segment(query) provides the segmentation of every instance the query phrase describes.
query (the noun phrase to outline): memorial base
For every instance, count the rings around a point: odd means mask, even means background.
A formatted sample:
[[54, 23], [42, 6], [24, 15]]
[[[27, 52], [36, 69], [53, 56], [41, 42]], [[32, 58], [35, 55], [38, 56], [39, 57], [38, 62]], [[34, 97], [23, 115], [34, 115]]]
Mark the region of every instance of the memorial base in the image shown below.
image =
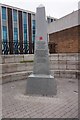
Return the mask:
[[36, 75], [32, 74], [28, 77], [27, 82], [27, 88], [26, 92], [27, 94], [36, 95], [48, 96], [52, 96], [57, 94], [57, 88], [56, 83], [53, 76], [49, 75]]

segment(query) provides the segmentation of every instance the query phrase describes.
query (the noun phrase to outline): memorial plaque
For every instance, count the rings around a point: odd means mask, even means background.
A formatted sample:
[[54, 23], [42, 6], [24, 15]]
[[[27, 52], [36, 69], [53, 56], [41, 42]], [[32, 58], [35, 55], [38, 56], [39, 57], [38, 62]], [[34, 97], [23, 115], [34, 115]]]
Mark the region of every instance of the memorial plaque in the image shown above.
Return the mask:
[[47, 50], [37, 50], [35, 54], [37, 56], [41, 57], [45, 57], [49, 54], [47, 54]]
[[44, 45], [42, 45], [42, 47], [40, 43], [38, 46], [37, 44], [37, 49], [45, 49], [47, 47]]
[[45, 56], [42, 60], [42, 58], [37, 58], [36, 61], [38, 63], [43, 63], [43, 64], [48, 61], [45, 59]]
[[31, 74], [28, 78], [27, 82], [27, 86], [26, 93], [29, 94], [38, 95], [36, 94], [41, 95], [46, 95], [44, 96], [48, 95], [47, 96], [55, 95], [57, 93], [56, 84], [55, 79], [54, 81], [54, 76], [51, 76], [50, 72], [49, 63], [48, 43], [47, 40], [48, 42], [47, 37], [47, 26], [45, 12], [45, 7], [40, 5], [37, 9], [36, 14], [36, 33], [35, 48], [34, 61], [33, 74]]

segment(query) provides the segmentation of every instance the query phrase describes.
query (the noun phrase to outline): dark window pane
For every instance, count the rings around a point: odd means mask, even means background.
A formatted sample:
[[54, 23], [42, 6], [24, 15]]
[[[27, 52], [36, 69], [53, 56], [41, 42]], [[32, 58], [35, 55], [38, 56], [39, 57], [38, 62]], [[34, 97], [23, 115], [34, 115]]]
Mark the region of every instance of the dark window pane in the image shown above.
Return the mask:
[[35, 26], [35, 20], [32, 20], [32, 35], [33, 33], [32, 37], [32, 41], [35, 41], [35, 28], [36, 24]]
[[53, 19], [51, 19], [51, 22], [53, 22]]
[[2, 33], [3, 31], [3, 42], [6, 42], [7, 40], [7, 27], [5, 26], [4, 25], [2, 31], [3, 29]]
[[24, 24], [23, 28], [24, 26], [24, 29], [27, 29], [27, 24]]
[[27, 40], [27, 34], [24, 34], [24, 40]]
[[14, 32], [18, 32], [18, 29], [16, 28], [14, 28]]
[[6, 20], [6, 7], [2, 7], [2, 19]]
[[33, 30], [33, 34], [35, 34], [35, 30]]
[[16, 28], [14, 28], [14, 42], [17, 42], [18, 40], [18, 29]]
[[17, 21], [17, 10], [13, 10], [13, 20], [16, 21]]
[[23, 24], [24, 36], [24, 43], [27, 43], [27, 13], [25, 12], [23, 12]]
[[23, 13], [23, 18], [24, 24], [27, 24], [27, 15], [24, 11]]

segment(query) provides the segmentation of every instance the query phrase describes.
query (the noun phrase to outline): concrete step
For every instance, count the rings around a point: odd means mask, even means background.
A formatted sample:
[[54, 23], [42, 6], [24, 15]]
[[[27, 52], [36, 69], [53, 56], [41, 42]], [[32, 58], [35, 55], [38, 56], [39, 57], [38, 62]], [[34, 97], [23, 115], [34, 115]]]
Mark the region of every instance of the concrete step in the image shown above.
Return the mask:
[[[23, 63], [10, 63], [4, 64], [0, 64], [1, 68], [0, 66], [1, 70], [0, 70], [3, 74], [10, 73], [18, 72], [25, 71], [32, 71], [33, 67], [33, 62], [25, 62]], [[53, 70], [78, 70], [78, 62], [74, 63], [75, 62], [68, 62], [68, 64], [64, 63], [66, 62], [61, 61], [61, 63], [59, 60], [59, 64], [57, 61], [51, 61], [50, 64], [50, 69]]]
[[[34, 60], [34, 55], [28, 54], [30, 55], [5, 55], [0, 57], [0, 84], [2, 79], [2, 83], [11, 82], [11, 81], [20, 80], [27, 79], [28, 75], [32, 72], [33, 66], [33, 62], [29, 62]], [[74, 79], [78, 78], [78, 67], [80, 63], [78, 61], [78, 54], [54, 54], [52, 55], [53, 54], [49, 55], [50, 59], [50, 64], [51, 74], [53, 75], [54, 72], [54, 77], [57, 78], [57, 77], [60, 78], [67, 78]]]
[[[2, 76], [0, 76], [0, 81], [2, 78], [2, 84], [9, 82], [13, 82], [14, 81], [27, 79], [27, 77], [33, 72], [31, 71], [25, 71], [21, 72], [17, 72], [5, 74], [2, 74]], [[63, 71], [65, 70], [54, 70], [56, 71], [51, 70], [51, 74], [54, 75], [55, 78], [64, 78], [73, 79], [77, 79], [78, 77], [78, 73], [79, 71], [72, 70], [74, 71], [68, 70]], [[1, 80], [0, 83], [1, 85]]]
[[5, 74], [2, 75], [2, 84], [9, 82], [11, 82], [21, 80], [27, 79], [27, 78], [31, 73], [33, 71], [25, 71], [23, 72], [17, 72], [13, 73]]
[[3, 65], [5, 63], [20, 63], [22, 61], [27, 61], [25, 60], [29, 61], [34, 60], [34, 54], [29, 54], [23, 55], [25, 54], [21, 55], [17, 54], [19, 55], [2, 55], [1, 57]]
[[51, 70], [78, 70], [78, 66], [79, 62], [77, 61], [73, 62], [75, 61], [66, 61], [60, 60], [62, 61], [50, 61], [50, 66]]
[[54, 70], [56, 71], [51, 70], [51, 74], [55, 73], [54, 74], [54, 77], [57, 78], [63, 78], [76, 79], [78, 78], [78, 75], [79, 71], [77, 70]]
[[[2, 60], [2, 63], [21, 63], [19, 62], [24, 61], [29, 60], [27, 61], [32, 60], [34, 60], [34, 54], [25, 54], [21, 55], [17, 54], [19, 55], [1, 55], [0, 58], [0, 63]], [[77, 53], [62, 53], [60, 54], [49, 54], [49, 56], [50, 60], [55, 61], [61, 61], [59, 60], [68, 61], [72, 61], [70, 62], [74, 61], [78, 61], [79, 59], [79, 54]]]
[[12, 63], [2, 64], [2, 74], [11, 73], [19, 72], [26, 71], [32, 71], [33, 67], [33, 63], [26, 62], [28, 63]]

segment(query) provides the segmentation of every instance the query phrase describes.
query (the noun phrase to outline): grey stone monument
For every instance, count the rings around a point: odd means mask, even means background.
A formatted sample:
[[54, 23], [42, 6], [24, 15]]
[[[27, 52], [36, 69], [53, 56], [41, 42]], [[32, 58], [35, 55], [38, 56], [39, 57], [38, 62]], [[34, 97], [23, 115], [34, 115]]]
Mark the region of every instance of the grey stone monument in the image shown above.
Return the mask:
[[47, 24], [45, 14], [45, 7], [42, 5], [41, 5], [37, 8], [36, 15], [36, 36], [35, 47], [34, 62], [33, 73], [28, 77], [27, 82], [27, 88], [26, 93], [28, 94], [41, 95], [48, 96], [55, 95], [57, 91], [56, 84], [56, 83], [53, 76], [50, 75], [49, 62], [49, 52], [48, 48], [47, 33]]

